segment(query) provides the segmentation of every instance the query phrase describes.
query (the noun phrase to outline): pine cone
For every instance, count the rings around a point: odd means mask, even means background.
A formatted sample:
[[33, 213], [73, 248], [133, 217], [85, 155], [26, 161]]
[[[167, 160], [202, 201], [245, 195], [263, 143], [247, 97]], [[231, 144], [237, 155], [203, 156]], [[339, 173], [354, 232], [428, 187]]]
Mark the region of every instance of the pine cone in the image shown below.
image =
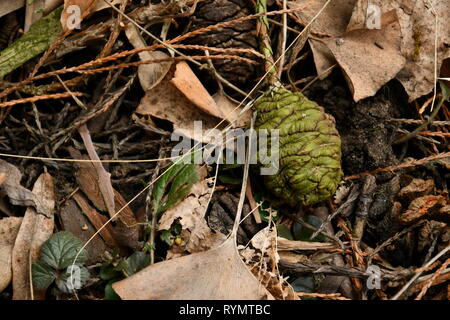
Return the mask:
[[341, 168], [341, 142], [339, 134], [335, 127], [334, 118], [324, 112], [324, 109], [298, 92], [294, 93], [288, 90], [280, 88], [274, 88], [267, 92], [254, 103], [257, 111], [257, 118], [255, 124], [256, 129], [280, 129], [279, 170], [275, 175], [268, 175], [264, 177], [267, 188], [277, 196], [292, 205], [298, 204], [309, 205], [325, 200], [333, 195], [343, 175]]
[[[220, 29], [199, 35], [193, 38], [189, 42], [193, 44], [222, 48], [232, 48], [251, 49], [258, 50], [258, 43], [255, 28], [255, 20], [248, 20], [229, 27]], [[253, 10], [249, 1], [241, 0], [208, 0], [198, 4], [198, 6], [189, 29], [191, 31], [211, 25], [232, 20], [253, 14]], [[236, 85], [247, 85], [248, 81], [255, 78], [255, 66], [241, 61], [233, 60], [220, 60], [214, 59], [213, 64], [217, 71], [226, 79]], [[255, 56], [250, 54], [242, 54], [243, 57], [255, 59]]]

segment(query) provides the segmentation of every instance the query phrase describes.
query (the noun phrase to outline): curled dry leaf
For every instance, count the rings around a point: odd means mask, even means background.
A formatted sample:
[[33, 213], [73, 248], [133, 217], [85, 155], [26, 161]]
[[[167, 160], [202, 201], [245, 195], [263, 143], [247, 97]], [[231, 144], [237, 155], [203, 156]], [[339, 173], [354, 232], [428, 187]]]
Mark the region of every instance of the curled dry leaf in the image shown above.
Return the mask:
[[[31, 298], [30, 271], [31, 265], [38, 260], [41, 246], [52, 235], [54, 227], [54, 219], [53, 212], [55, 204], [55, 197], [53, 179], [49, 173], [43, 173], [38, 178], [33, 188], [33, 193], [40, 198], [43, 205], [47, 208], [47, 212], [51, 213], [50, 217], [37, 213], [35, 209], [30, 207], [26, 211], [15, 242], [12, 256], [13, 278], [13, 300], [27, 300]], [[43, 292], [34, 292], [35, 298], [43, 298]]]
[[223, 113], [221, 109], [219, 109], [215, 101], [204, 87], [200, 81], [194, 73], [186, 61], [182, 61], [177, 63], [175, 72], [174, 77], [170, 80], [173, 85], [181, 92], [195, 105], [201, 110], [215, 117], [223, 119], [225, 115]]
[[424, 180], [415, 178], [406, 186], [399, 191], [397, 195], [398, 198], [406, 203], [408, 203], [415, 199], [429, 194], [433, 192], [435, 185], [433, 179]]
[[404, 212], [398, 219], [400, 223], [405, 224], [410, 224], [418, 220], [426, 215], [430, 215], [435, 213], [446, 204], [446, 198], [443, 196], [437, 196], [429, 195], [414, 199], [410, 204], [407, 211]]
[[238, 104], [233, 101], [229, 98], [222, 92], [219, 92], [215, 94], [214, 93], [213, 98], [217, 106], [222, 111], [225, 120], [232, 124], [233, 128], [243, 127], [247, 127], [250, 123], [251, 117], [251, 112], [248, 111], [240, 115], [242, 109], [238, 108]]
[[[407, 61], [404, 67], [398, 74], [396, 78], [401, 82], [409, 96], [411, 101], [431, 92], [434, 86], [435, 80], [434, 74], [435, 64], [435, 36], [437, 41], [436, 54], [437, 52], [437, 72], [439, 73], [443, 60], [450, 57], [450, 25], [448, 22], [450, 19], [450, 2], [446, 1], [437, 1], [432, 4], [426, 0], [409, 1], [393, 0], [371, 0], [369, 4], [378, 6], [383, 13], [395, 10], [398, 16], [401, 29], [401, 52]], [[350, 24], [352, 26], [360, 24], [364, 21], [369, 0], [358, 0], [358, 4], [355, 8]]]
[[189, 196], [173, 208], [167, 211], [161, 216], [158, 230], [169, 230], [172, 224], [178, 220], [182, 227], [182, 230], [187, 230], [183, 234], [184, 243], [182, 247], [175, 247], [178, 249], [176, 253], [180, 253], [185, 250], [191, 253], [199, 252], [215, 248], [224, 242], [226, 238], [223, 234], [213, 232], [209, 227], [204, 217], [212, 190], [208, 185], [208, 181], [204, 180], [194, 184], [191, 189]]
[[[220, 122], [219, 118], [210, 115], [200, 110], [169, 81], [170, 77], [167, 77], [151, 90], [148, 90], [136, 110], [136, 114], [150, 116], [169, 121], [173, 124], [174, 130], [174, 135], [185, 136], [192, 139], [196, 138], [195, 140], [199, 139], [207, 143], [213, 141], [216, 137], [206, 137], [206, 132], [210, 129], [214, 128]], [[195, 132], [193, 125], [194, 121], [201, 121], [201, 129], [199, 133]], [[197, 136], [201, 133], [201, 137]]]
[[[169, 71], [173, 63], [172, 61], [166, 61], [162, 62], [140, 65], [138, 68], [138, 76], [143, 90], [145, 91], [150, 90], [160, 83]], [[138, 49], [146, 47], [146, 44], [141, 35], [137, 27], [130, 23], [126, 24], [125, 33], [128, 39], [134, 48]], [[171, 58], [169, 55], [161, 51], [144, 51], [139, 53], [139, 57], [141, 61]]]
[[0, 219], [0, 293], [10, 284], [12, 277], [12, 251], [23, 217], [10, 217], [6, 218]]
[[[321, 15], [317, 17], [317, 18], [311, 27], [312, 34], [331, 36], [340, 36], [346, 31], [347, 25], [350, 19], [353, 8], [357, 0], [334, 0], [325, 8]], [[303, 10], [295, 12], [295, 14], [299, 20], [303, 25], [307, 25], [317, 14], [328, 0], [295, 0], [293, 1], [288, 1], [287, 4], [288, 8], [304, 8]]]
[[370, 30], [366, 29], [362, 29], [351, 31], [341, 38], [330, 38], [324, 41], [327, 46], [330, 50], [344, 72], [355, 102], [374, 95], [386, 83], [395, 77], [400, 70], [404, 67], [406, 61], [401, 52], [401, 35], [399, 23], [396, 21], [382, 28]]
[[20, 185], [22, 174], [18, 168], [11, 164], [5, 161], [0, 159], [0, 173], [3, 173], [6, 177], [5, 181], [0, 185], [0, 189], [7, 195], [11, 204], [21, 206], [34, 206], [38, 213], [43, 214], [48, 217], [52, 217], [52, 209], [48, 207], [48, 203], [42, 201], [40, 197], [35, 195], [33, 192], [27, 189]]

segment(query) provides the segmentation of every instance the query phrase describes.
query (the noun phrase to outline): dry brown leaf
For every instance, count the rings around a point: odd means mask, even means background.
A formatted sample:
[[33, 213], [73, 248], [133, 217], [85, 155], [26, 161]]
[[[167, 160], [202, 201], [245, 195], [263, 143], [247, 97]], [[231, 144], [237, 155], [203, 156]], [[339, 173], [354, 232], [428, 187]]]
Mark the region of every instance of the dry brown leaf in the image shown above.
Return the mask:
[[213, 98], [217, 106], [222, 112], [226, 121], [233, 124], [232, 127], [237, 128], [247, 127], [250, 123], [251, 117], [251, 112], [247, 112], [240, 114], [242, 108], [237, 108], [238, 104], [234, 102], [230, 99], [224, 94], [219, 92], [215, 94], [214, 93]]
[[86, 16], [92, 12], [95, 7], [97, 2], [103, 2], [102, 0], [98, 1], [99, 0], [64, 0], [64, 7], [63, 11], [61, 15], [61, 24], [64, 31], [69, 29], [73, 29], [73, 27], [69, 27], [74, 23], [72, 16], [77, 13], [71, 10], [74, 8], [78, 8], [80, 15], [78, 18], [80, 19], [80, 23], [84, 16]]
[[[169, 71], [174, 61], [166, 61], [164, 62], [154, 63], [142, 65], [138, 66], [138, 75], [140, 82], [141, 86], [144, 91], [150, 90], [160, 83]], [[137, 27], [130, 23], [125, 27], [125, 32], [128, 39], [134, 48], [138, 49], [146, 47], [146, 44], [141, 35]], [[144, 51], [139, 53], [139, 57], [141, 61], [145, 61], [149, 60], [170, 58], [169, 55], [161, 51]]]
[[432, 193], [435, 187], [434, 180], [432, 179], [427, 180], [417, 179], [413, 179], [408, 185], [401, 189], [397, 195], [397, 197], [407, 203], [411, 202], [412, 200]]
[[326, 78], [331, 73], [333, 69], [332, 67], [337, 64], [336, 60], [333, 55], [329, 48], [322, 42], [314, 39], [310, 39], [309, 42], [313, 55], [316, 69], [319, 79], [322, 80]]
[[[202, 127], [202, 134], [203, 142], [207, 143], [214, 141], [215, 137], [206, 137], [205, 133], [210, 129], [214, 128], [221, 120], [201, 111], [190, 101], [166, 78], [158, 85], [151, 90], [147, 91], [135, 112], [140, 115], [147, 115], [172, 122], [174, 129], [174, 135], [185, 136], [194, 140], [194, 129], [193, 125], [194, 121], [201, 121]], [[223, 126], [218, 129], [222, 129]]]
[[366, 29], [362, 29], [351, 31], [341, 38], [330, 38], [324, 41], [333, 54], [338, 63], [344, 72], [355, 102], [374, 95], [386, 83], [395, 77], [400, 70], [404, 67], [406, 61], [401, 52], [401, 37], [400, 26], [398, 22], [394, 22], [384, 28], [370, 30]]
[[[407, 0], [371, 0], [370, 3], [379, 6], [382, 12], [387, 12], [394, 9], [398, 15], [401, 28], [402, 37], [401, 50], [403, 55], [407, 60], [406, 64], [396, 77], [401, 82], [409, 96], [411, 101], [416, 99], [432, 91], [435, 82], [434, 75], [434, 61], [435, 39], [436, 30], [435, 26], [437, 17], [438, 28], [437, 41], [437, 70], [439, 71], [443, 60], [450, 57], [450, 25], [448, 22], [450, 19], [450, 1], [435, 1], [432, 3], [426, 0], [409, 1]], [[353, 20], [362, 20], [368, 0], [358, 0], [358, 6], [355, 10]]]
[[5, 161], [0, 159], [0, 173], [6, 174], [6, 180], [0, 185], [0, 189], [7, 195], [11, 204], [21, 206], [31, 206], [35, 207], [38, 213], [43, 214], [48, 217], [52, 217], [52, 213], [47, 206], [46, 203], [43, 203], [40, 198], [35, 195], [34, 193], [20, 185], [22, 174], [18, 168], [11, 164]]
[[22, 217], [11, 217], [7, 218], [0, 219], [0, 293], [9, 285], [12, 279], [12, 252], [15, 241], [21, 224], [23, 219]]
[[[347, 76], [347, 80], [354, 95], [355, 101], [374, 95], [379, 88], [393, 78], [398, 79], [404, 87], [411, 101], [431, 92], [436, 81], [434, 73], [435, 63], [434, 59], [436, 27], [436, 16], [438, 25], [437, 40], [437, 59], [436, 63], [438, 74], [444, 60], [450, 58], [450, 23], [450, 1], [438, 1], [431, 3], [426, 0], [411, 1], [407, 0], [364, 0], [348, 1], [332, 1], [312, 26], [312, 33], [327, 35], [323, 40], [332, 52], [334, 57], [332, 59], [324, 48], [319, 48], [318, 41], [311, 41], [317, 71], [319, 75], [337, 60]], [[311, 20], [327, 0], [298, 0], [289, 2], [289, 7], [306, 7], [296, 14], [300, 21], [305, 24]], [[380, 7], [381, 17], [381, 30], [367, 29], [366, 22], [368, 15], [367, 9], [369, 4]], [[394, 23], [396, 15], [399, 24]]]
[[82, 124], [78, 129], [80, 136], [81, 136], [87, 151], [89, 155], [90, 159], [96, 161], [92, 163], [92, 164], [96, 171], [97, 176], [97, 180], [93, 180], [95, 184], [96, 182], [99, 188], [106, 207], [109, 214], [111, 218], [115, 215], [115, 209], [114, 192], [111, 181], [111, 174], [106, 171], [98, 156], [92, 141], [91, 136], [88, 129], [86, 124]]
[[[315, 21], [311, 27], [311, 32], [319, 35], [336, 36], [340, 36], [344, 34], [351, 17], [356, 0], [332, 0], [321, 14]], [[295, 13], [295, 14], [303, 25], [307, 25], [325, 4], [328, 0], [296, 0], [292, 1], [288, 1], [287, 4], [288, 8], [304, 8], [304, 9]]]
[[446, 204], [446, 198], [443, 196], [437, 196], [429, 195], [414, 199], [410, 204], [407, 211], [398, 217], [399, 222], [403, 224], [410, 224], [418, 220], [426, 215], [430, 215], [435, 213]]
[[[49, 173], [43, 173], [38, 178], [33, 188], [33, 193], [40, 198], [42, 202], [46, 207], [51, 216], [49, 217], [37, 213], [35, 209], [30, 207], [26, 211], [21, 226], [14, 245], [12, 257], [13, 277], [13, 300], [27, 300], [31, 298], [30, 269], [32, 264], [38, 260], [41, 246], [52, 235], [54, 227], [54, 219], [53, 212], [55, 204], [55, 197], [53, 179]], [[34, 292], [35, 298], [43, 298], [42, 292]]]
[[128, 278], [113, 284], [113, 288], [123, 300], [128, 300], [235, 300], [252, 300], [272, 298], [271, 296], [259, 282], [250, 272], [240, 258], [232, 236], [222, 246], [205, 252], [191, 254], [183, 257], [154, 264], [144, 269]]
[[178, 220], [182, 227], [186, 231], [182, 235], [184, 242], [182, 246], [175, 247], [176, 251], [172, 251], [171, 254], [177, 253], [181, 253], [186, 250], [191, 253], [199, 252], [208, 250], [218, 246], [224, 242], [226, 238], [223, 234], [213, 232], [209, 227], [204, 217], [212, 190], [208, 185], [208, 181], [204, 180], [196, 183], [192, 186], [189, 196], [173, 208], [167, 211], [161, 216], [158, 230], [169, 230], [173, 222]]
[[182, 62], [177, 63], [174, 77], [170, 80], [173, 85], [182, 93], [195, 105], [201, 110], [215, 117], [223, 119], [225, 115], [223, 114], [222, 110], [218, 108], [217, 104], [211, 96], [191, 69], [189, 65], [184, 61], [180, 61]]

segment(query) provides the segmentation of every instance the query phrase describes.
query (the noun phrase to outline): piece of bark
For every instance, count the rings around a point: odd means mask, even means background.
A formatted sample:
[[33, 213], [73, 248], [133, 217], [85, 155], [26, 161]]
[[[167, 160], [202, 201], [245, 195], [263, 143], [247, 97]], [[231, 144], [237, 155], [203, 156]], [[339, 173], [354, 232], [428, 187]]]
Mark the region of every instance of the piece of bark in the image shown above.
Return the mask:
[[69, 199], [61, 209], [60, 214], [63, 230], [70, 232], [73, 234], [84, 244], [92, 238], [90, 243], [87, 245], [86, 249], [88, 253], [88, 258], [86, 262], [87, 266], [95, 263], [104, 261], [103, 260], [102, 256], [107, 249], [105, 244], [101, 237], [99, 236], [92, 237], [96, 231], [89, 221], [84, 215], [73, 199]]

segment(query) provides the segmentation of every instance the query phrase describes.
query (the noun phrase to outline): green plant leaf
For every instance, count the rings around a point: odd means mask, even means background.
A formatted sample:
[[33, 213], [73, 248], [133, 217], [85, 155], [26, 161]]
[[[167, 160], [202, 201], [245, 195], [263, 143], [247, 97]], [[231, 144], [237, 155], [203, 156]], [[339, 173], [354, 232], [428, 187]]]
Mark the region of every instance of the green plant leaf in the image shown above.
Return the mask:
[[150, 264], [150, 256], [149, 254], [138, 251], [136, 251], [129, 257], [121, 262], [116, 268], [116, 270], [119, 270], [123, 272], [126, 277], [128, 277], [136, 273], [146, 267]]
[[[56, 280], [56, 285], [61, 291], [65, 293], [71, 293], [74, 289], [77, 290], [82, 288], [89, 278], [90, 275], [88, 270], [84, 267], [75, 265], [72, 269], [70, 265]], [[73, 270], [73, 272], [70, 271]]]
[[88, 256], [86, 250], [82, 250], [74, 263], [75, 258], [83, 246], [82, 242], [71, 233], [66, 231], [62, 231], [52, 235], [43, 245], [41, 249], [41, 261], [58, 270], [61, 270], [66, 268], [73, 263], [76, 265], [82, 265], [86, 260]]
[[197, 182], [199, 178], [194, 164], [175, 164], [164, 172], [161, 177], [156, 183], [152, 193], [152, 199], [153, 210], [158, 214], [159, 214], [173, 207], [185, 198], [189, 192], [193, 184]]
[[118, 277], [121, 275], [120, 271], [117, 271], [115, 267], [111, 264], [107, 264], [109, 265], [103, 266], [100, 270], [100, 271], [99, 275], [102, 280], [108, 281]]
[[38, 261], [32, 265], [32, 279], [34, 288], [38, 290], [44, 290], [48, 288], [53, 282], [56, 278], [56, 272], [52, 268], [47, 265], [43, 263]]
[[242, 182], [242, 178], [236, 177], [234, 177], [230, 175], [221, 174], [223, 175], [219, 175], [218, 178], [222, 183], [229, 184], [241, 184]]
[[281, 224], [277, 226], [277, 235], [286, 239], [290, 240], [294, 240], [293, 236], [289, 228], [284, 224]]
[[109, 281], [107, 285], [105, 286], [105, 290], [104, 292], [106, 301], [107, 300], [120, 300], [120, 296], [116, 293], [112, 287], [112, 285], [113, 283], [118, 281], [122, 279], [115, 279], [110, 281]]

